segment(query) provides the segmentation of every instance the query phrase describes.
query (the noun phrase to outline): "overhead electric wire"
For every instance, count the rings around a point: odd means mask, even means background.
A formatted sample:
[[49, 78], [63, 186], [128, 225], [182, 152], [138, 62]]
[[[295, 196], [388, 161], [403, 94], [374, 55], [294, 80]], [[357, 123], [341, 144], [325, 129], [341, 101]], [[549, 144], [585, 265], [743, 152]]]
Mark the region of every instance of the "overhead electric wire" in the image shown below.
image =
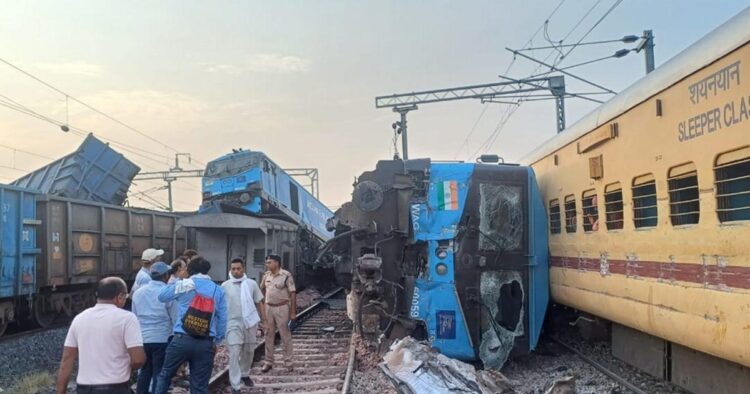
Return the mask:
[[14, 166], [0, 165], [0, 168], [8, 169], [27, 173], [32, 171], [20, 168]]
[[[0, 62], [1, 62], [58, 93], [66, 97], [66, 101], [70, 99], [98, 114], [120, 125], [125, 128], [134, 132], [156, 143], [177, 153], [181, 151], [159, 140], [136, 128], [102, 111], [66, 92], [58, 88], [5, 59], [0, 58]], [[198, 160], [194, 159], [195, 162], [201, 165], [206, 165], [203, 163]]]
[[[23, 113], [30, 115], [39, 119], [47, 121], [59, 127], [65, 125], [72, 129], [87, 133], [88, 131], [77, 128], [69, 124], [39, 113], [24, 105], [4, 95], [0, 94], [0, 96], [6, 101], [0, 100], [0, 104]], [[168, 160], [171, 158], [163, 154], [149, 151], [138, 147], [113, 140], [109, 138], [98, 135], [99, 138], [112, 142], [112, 143], [138, 150], [138, 151], [155, 156], [159, 156]]]
[[[141, 150], [140, 148], [105, 137], [96, 134], [71, 125], [67, 125], [59, 120], [43, 115], [4, 96], [1, 96], [13, 102], [11, 103], [0, 99], [0, 105], [16, 111], [49, 123], [59, 127], [63, 126], [67, 126], [72, 133], [85, 138], [90, 133], [91, 133], [106, 141], [119, 146], [124, 150], [141, 157], [164, 165], [166, 161], [163, 162], [145, 154], [150, 152]], [[159, 154], [151, 152], [154, 156], [158, 156]], [[165, 155], [161, 157], [168, 159]]]
[[[579, 27], [588, 16], [600, 4], [602, 0], [597, 0], [578, 21], [568, 32], [560, 41], [560, 45], [561, 44], [570, 37], [575, 30]], [[556, 64], [563, 60], [562, 58], [556, 60]], [[579, 44], [583, 40], [579, 40]], [[577, 44], [572, 44], [575, 45]]]
[[621, 4], [623, 0], [616, 0], [613, 4], [594, 24], [588, 31], [581, 36], [577, 43], [570, 48], [560, 60], [566, 58], [574, 49], [578, 47], [581, 43], [600, 23], [616, 8]]
[[[526, 42], [523, 47], [527, 47], [533, 43], [533, 40], [562, 6], [567, 0], [561, 0], [541, 25], [537, 29]], [[487, 109], [486, 103], [484, 107], [474, 124], [466, 136], [463, 142], [454, 155], [454, 160], [459, 155], [464, 146], [468, 145], [469, 140], [475, 131], [477, 126], [485, 114]], [[504, 75], [510, 71], [516, 60], [515, 55], [504, 71]], [[500, 92], [504, 91], [506, 87], [501, 87]]]
[[[39, 113], [7, 96], [0, 94], [0, 105], [38, 119], [49, 123], [59, 127], [65, 124], [61, 121]], [[97, 135], [99, 138], [118, 146], [123, 150], [129, 153], [155, 162], [161, 164], [165, 163], [145, 154], [146, 153], [151, 153], [155, 156], [161, 155], [153, 152], [144, 151], [140, 148], [104, 137]], [[87, 131], [71, 125], [67, 125], [72, 133], [80, 137], [84, 138], [90, 133]], [[18, 149], [5, 145], [0, 146], [10, 149], [50, 160], [54, 160], [53, 158], [28, 151]], [[186, 182], [185, 185], [189, 186], [193, 189], [184, 188], [174, 185], [171, 187], [186, 191], [200, 191], [200, 189]], [[158, 169], [142, 163], [138, 163], [141, 167], [149, 170], [158, 171]], [[26, 170], [4, 166], [0, 166], [0, 168], [4, 167], [10, 169], [20, 171], [31, 172], [30, 170]], [[8, 179], [17, 179], [10, 177], [5, 177]], [[167, 155], [161, 157], [168, 159]]]
[[24, 150], [10, 146], [2, 144], [0, 144], [0, 147], [8, 149], [30, 155], [49, 160], [54, 160], [54, 158], [53, 158], [39, 154], [32, 152]]
[[[562, 56], [555, 60], [554, 65], [558, 65], [578, 46], [623, 0], [616, 0], [614, 4], [601, 16], [587, 32], [583, 34], [575, 44]], [[496, 141], [498, 137], [492, 135], [498, 135], [502, 130], [509, 119], [520, 106], [509, 107], [511, 112], [506, 119], [501, 118], [498, 123], [498, 124], [488, 140], [491, 141], [486, 147], [485, 152], [488, 152]], [[597, 0], [589, 9], [559, 42], [562, 43], [578, 28], [591, 12], [600, 4], [601, 0]], [[531, 74], [535, 76], [542, 76], [547, 75], [553, 71], [551, 69], [548, 73], [536, 74], [542, 65], [538, 65]], [[546, 61], [556, 51], [550, 51], [543, 61]], [[481, 150], [482, 144], [475, 155]], [[517, 102], [520, 102], [524, 99], [518, 99]]]
[[618, 38], [618, 39], [595, 41], [591, 41], [583, 43], [575, 44], [568, 44], [552, 45], [544, 47], [538, 47], [519, 49], [516, 51], [523, 52], [521, 51], [539, 50], [559, 48], [566, 48], [578, 45], [579, 46], [595, 45], [608, 43], [623, 42], [623, 38]]
[[[80, 137], [85, 138], [90, 132], [71, 125], [45, 115], [41, 114], [30, 108], [7, 96], [0, 94], [0, 105], [10, 109], [49, 123], [59, 127], [66, 125], [72, 133]], [[123, 150], [132, 154], [155, 162], [161, 164], [166, 163], [147, 155], [160, 156], [168, 160], [168, 157], [154, 152], [145, 151], [138, 147], [97, 135], [101, 139], [118, 146]], [[54, 160], [53, 158], [28, 151], [19, 149], [9, 146], [0, 144], [0, 146], [5, 148], [35, 156], [49, 160]], [[200, 191], [200, 189], [186, 182], [185, 185], [190, 186], [191, 189], [172, 185], [173, 188], [190, 192], [195, 191]], [[4, 168], [21, 172], [28, 173], [32, 171], [15, 167], [0, 165], [0, 168]], [[162, 203], [157, 204], [136, 196], [134, 197], [140, 200], [149, 203], [153, 206], [162, 209], [167, 209]], [[158, 171], [156, 168], [140, 163], [141, 167], [149, 170]], [[0, 175], [0, 177], [11, 180], [18, 179], [13, 177]], [[191, 205], [181, 201], [180, 204]], [[135, 195], [140, 194], [145, 192], [136, 192]], [[149, 180], [145, 182], [159, 182]], [[163, 189], [167, 186], [159, 186]], [[138, 187], [135, 181], [134, 186]], [[154, 201], [152, 197], [148, 197]]]
[[461, 145], [454, 155], [453, 160], [457, 159], [457, 158], [462, 149], [463, 150], [464, 146], [468, 145], [468, 142], [471, 136], [472, 136], [478, 125], [481, 120], [486, 112], [489, 106], [485, 104], [479, 116], [474, 123], [472, 127]]

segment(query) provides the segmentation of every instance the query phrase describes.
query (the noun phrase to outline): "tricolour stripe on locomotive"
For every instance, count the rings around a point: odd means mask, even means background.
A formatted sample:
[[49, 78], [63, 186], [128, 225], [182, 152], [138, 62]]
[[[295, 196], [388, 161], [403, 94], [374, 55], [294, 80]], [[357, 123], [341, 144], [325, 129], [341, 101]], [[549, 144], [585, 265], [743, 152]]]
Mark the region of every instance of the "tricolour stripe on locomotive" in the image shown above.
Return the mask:
[[363, 173], [357, 180], [351, 203], [345, 203], [336, 213], [337, 235], [330, 248], [335, 257], [337, 275], [342, 285], [351, 287], [349, 307], [359, 331], [367, 336], [395, 339], [406, 334], [430, 341], [432, 346], [447, 356], [469, 360], [481, 360], [487, 368], [500, 368], [512, 353], [527, 353], [536, 347], [548, 301], [548, 254], [546, 217], [533, 172], [530, 168], [511, 165], [432, 162], [428, 159], [379, 161], [374, 171]]

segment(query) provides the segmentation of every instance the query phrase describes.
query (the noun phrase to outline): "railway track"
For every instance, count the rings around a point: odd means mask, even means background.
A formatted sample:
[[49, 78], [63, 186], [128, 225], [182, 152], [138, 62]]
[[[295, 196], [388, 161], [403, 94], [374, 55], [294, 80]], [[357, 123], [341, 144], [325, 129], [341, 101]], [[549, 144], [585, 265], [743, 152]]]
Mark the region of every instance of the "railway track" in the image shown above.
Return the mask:
[[556, 337], [552, 336], [551, 339], [556, 343], [560, 345], [567, 350], [577, 355], [581, 359], [617, 383], [631, 392], [637, 394], [647, 394], [647, 393], [634, 385], [621, 376], [610, 370], [600, 363], [589, 357], [571, 345]]
[[[321, 300], [299, 313], [297, 319], [292, 327], [292, 336], [294, 347], [294, 369], [291, 373], [282, 365], [283, 359], [280, 345], [276, 345], [277, 361], [272, 370], [264, 374], [260, 370], [266, 343], [260, 342], [256, 348], [256, 360], [253, 365], [251, 376], [255, 384], [252, 388], [242, 388], [242, 393], [309, 393], [316, 394], [347, 393], [353, 369], [355, 352], [352, 340], [352, 324], [346, 314], [346, 306], [343, 294], [343, 289], [339, 288], [323, 296]], [[210, 392], [215, 393], [224, 392], [228, 385], [228, 369], [225, 368], [212, 377], [210, 383]]]
[[67, 327], [69, 326], [69, 322], [52, 325], [48, 327], [37, 328], [27, 329], [20, 331], [7, 334], [0, 336], [0, 343], [24, 337], [39, 334], [51, 330], [59, 328]]

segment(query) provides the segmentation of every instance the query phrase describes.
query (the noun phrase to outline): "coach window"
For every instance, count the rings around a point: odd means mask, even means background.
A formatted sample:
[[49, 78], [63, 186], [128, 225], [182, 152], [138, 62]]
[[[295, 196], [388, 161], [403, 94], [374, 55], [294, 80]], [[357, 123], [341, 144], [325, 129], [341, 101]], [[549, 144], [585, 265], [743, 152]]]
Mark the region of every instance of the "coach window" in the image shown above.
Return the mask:
[[668, 175], [668, 180], [670, 212], [670, 220], [673, 226], [692, 224], [697, 224], [699, 221], [700, 208], [698, 183], [696, 167], [694, 163], [691, 162], [670, 168]]
[[560, 211], [559, 200], [555, 199], [550, 201], [549, 205], [550, 219], [550, 230], [551, 234], [559, 234], [561, 231], [561, 224]]
[[717, 211], [720, 222], [725, 222], [745, 220], [750, 220], [750, 146], [748, 146], [737, 150], [720, 155], [717, 159], [715, 170], [717, 207]]
[[655, 181], [653, 174], [646, 174], [634, 178], [632, 187], [633, 201], [634, 224], [636, 228], [656, 227], [658, 221], [657, 200]]
[[582, 196], [583, 224], [583, 228], [585, 232], [598, 231], [599, 220], [598, 209], [598, 201], [595, 189], [590, 189], [592, 190], [585, 191]]
[[575, 233], [577, 228], [577, 217], [576, 206], [575, 195], [569, 195], [565, 197], [564, 204], [566, 225], [565, 226], [567, 233]]
[[622, 189], [620, 183], [618, 182], [606, 186], [604, 195], [605, 203], [606, 225], [608, 230], [618, 230], [623, 228], [623, 204]]

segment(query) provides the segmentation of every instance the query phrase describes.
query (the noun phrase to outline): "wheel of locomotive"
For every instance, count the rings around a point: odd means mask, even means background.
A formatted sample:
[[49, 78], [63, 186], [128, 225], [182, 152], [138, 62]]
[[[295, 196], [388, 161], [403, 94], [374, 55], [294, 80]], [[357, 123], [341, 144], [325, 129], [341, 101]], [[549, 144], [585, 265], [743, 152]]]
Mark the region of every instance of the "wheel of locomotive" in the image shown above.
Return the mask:
[[56, 313], [48, 301], [47, 297], [39, 295], [35, 298], [34, 305], [34, 317], [36, 322], [40, 327], [45, 328], [49, 327], [55, 322], [57, 315]]

